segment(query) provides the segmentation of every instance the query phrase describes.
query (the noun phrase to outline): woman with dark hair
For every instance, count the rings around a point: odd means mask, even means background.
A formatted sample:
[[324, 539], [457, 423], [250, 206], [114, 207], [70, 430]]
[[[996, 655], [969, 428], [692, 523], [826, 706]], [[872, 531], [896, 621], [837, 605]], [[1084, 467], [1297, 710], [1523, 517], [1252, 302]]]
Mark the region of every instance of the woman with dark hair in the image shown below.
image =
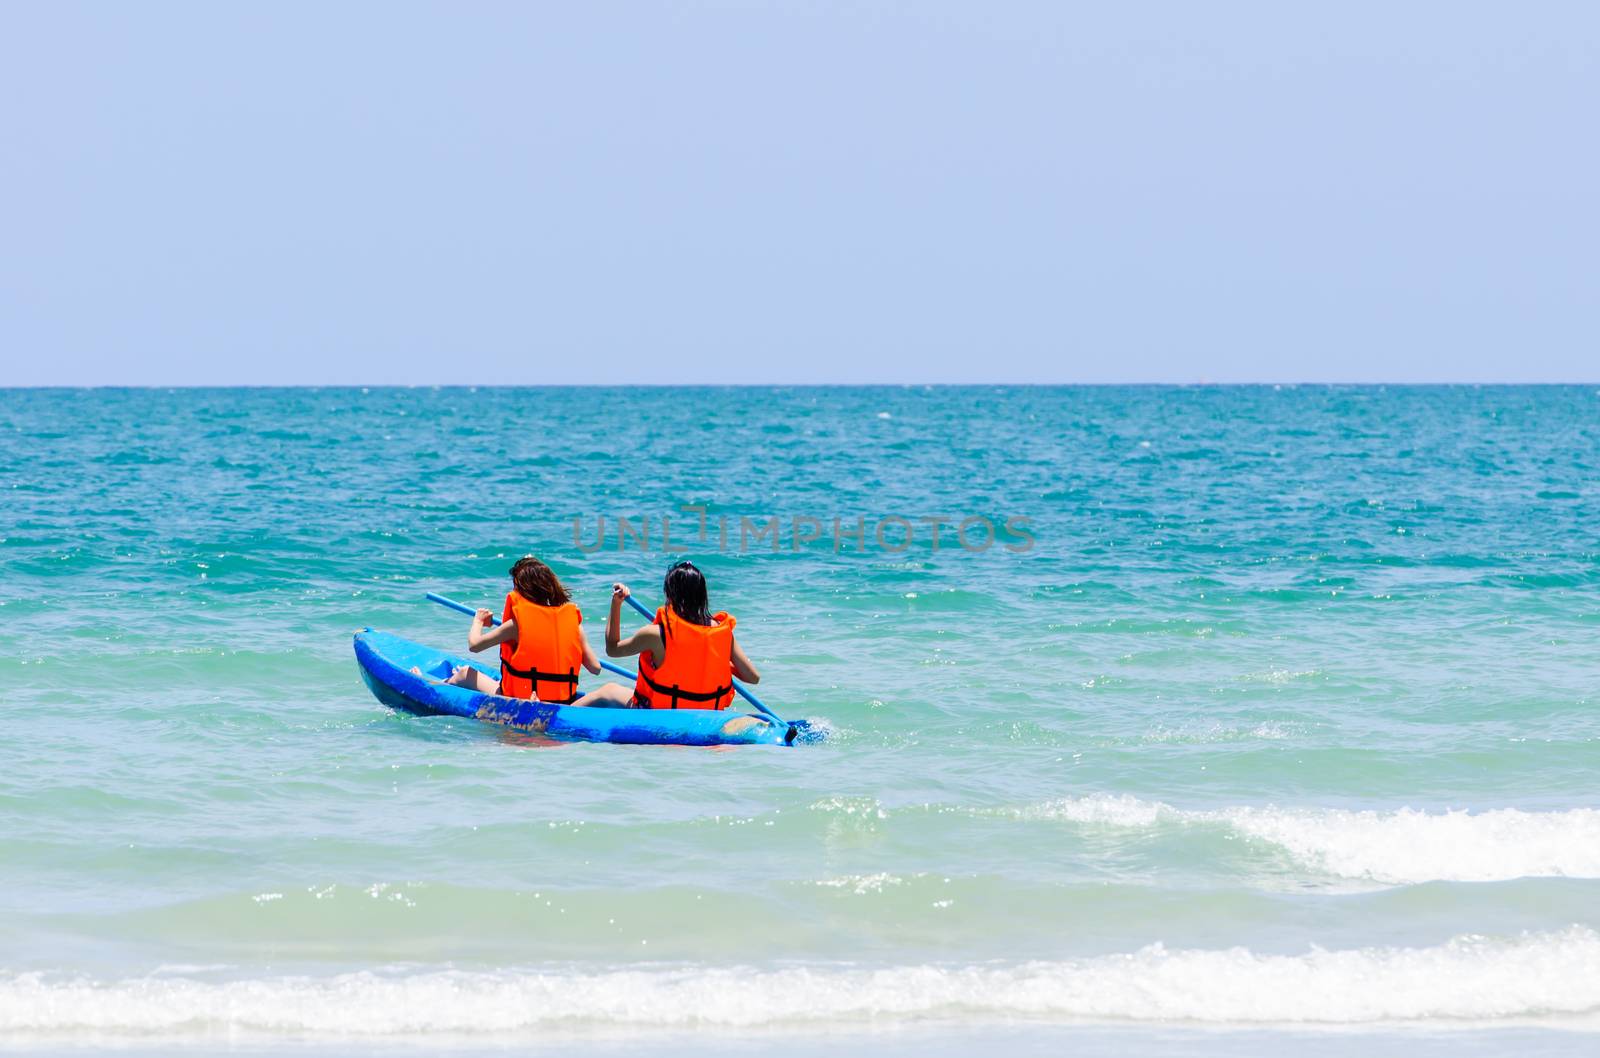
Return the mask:
[[597, 658], [581, 629], [581, 611], [571, 602], [568, 592], [548, 565], [533, 556], [524, 556], [510, 570], [514, 590], [507, 594], [500, 626], [488, 629], [493, 612], [481, 608], [474, 616], [468, 636], [468, 648], [475, 653], [497, 645], [500, 649], [502, 675], [498, 681], [470, 666], [457, 667], [447, 682], [486, 693], [567, 705], [576, 699], [579, 665], [595, 675], [602, 671]]
[[614, 585], [606, 631], [606, 653], [612, 657], [639, 656], [638, 677], [632, 689], [611, 682], [578, 700], [575, 704], [666, 708], [726, 709], [733, 700], [732, 676], [755, 685], [761, 676], [734, 638], [735, 619], [725, 612], [709, 613], [705, 576], [687, 560], [674, 565], [667, 573], [662, 590], [667, 603], [656, 611], [655, 620], [625, 639], [620, 636], [620, 609], [631, 590], [622, 582]]

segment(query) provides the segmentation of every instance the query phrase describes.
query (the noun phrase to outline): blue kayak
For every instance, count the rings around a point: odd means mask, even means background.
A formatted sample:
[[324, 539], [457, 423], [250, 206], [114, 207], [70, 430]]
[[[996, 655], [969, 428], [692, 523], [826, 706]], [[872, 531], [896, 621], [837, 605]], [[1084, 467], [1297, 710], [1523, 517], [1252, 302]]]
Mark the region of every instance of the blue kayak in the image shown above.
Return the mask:
[[[498, 679], [498, 673], [471, 659], [459, 657], [387, 633], [366, 629], [354, 636], [354, 649], [363, 680], [378, 700], [391, 707], [418, 715], [447, 715], [476, 719], [563, 740], [634, 744], [713, 745], [787, 745], [808, 740], [805, 721], [777, 725], [763, 716], [727, 710], [662, 710], [566, 706], [485, 694], [471, 689], [442, 683], [456, 666], [469, 665]], [[414, 666], [422, 672], [420, 676], [410, 671]]]

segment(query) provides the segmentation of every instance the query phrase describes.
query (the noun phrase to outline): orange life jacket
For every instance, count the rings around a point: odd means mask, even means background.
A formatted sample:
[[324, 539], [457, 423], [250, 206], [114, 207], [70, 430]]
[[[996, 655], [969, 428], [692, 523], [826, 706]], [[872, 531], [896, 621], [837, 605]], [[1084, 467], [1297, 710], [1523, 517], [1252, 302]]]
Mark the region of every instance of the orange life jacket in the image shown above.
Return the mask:
[[577, 699], [578, 668], [583, 658], [581, 611], [571, 602], [554, 607], [537, 605], [513, 590], [506, 598], [502, 621], [515, 620], [517, 628], [516, 643], [502, 642], [500, 646], [501, 664], [500, 694], [508, 697], [566, 704]]
[[640, 653], [635, 698], [649, 707], [659, 709], [677, 708], [726, 709], [733, 699], [731, 654], [735, 619], [724, 611], [713, 614], [711, 626], [700, 626], [684, 620], [666, 606], [657, 609], [655, 621], [661, 632], [664, 648], [664, 661], [658, 666], [653, 663], [651, 650]]

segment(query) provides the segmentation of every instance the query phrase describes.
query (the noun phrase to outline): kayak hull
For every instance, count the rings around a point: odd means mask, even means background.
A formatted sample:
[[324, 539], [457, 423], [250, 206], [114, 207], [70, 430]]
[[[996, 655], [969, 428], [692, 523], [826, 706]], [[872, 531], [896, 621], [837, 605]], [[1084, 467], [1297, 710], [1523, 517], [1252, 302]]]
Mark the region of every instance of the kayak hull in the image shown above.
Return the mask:
[[[792, 730], [806, 725], [776, 725], [761, 716], [728, 710], [660, 710], [567, 706], [491, 695], [439, 682], [457, 666], [470, 665], [497, 679], [498, 673], [473, 660], [449, 654], [388, 633], [366, 629], [354, 636], [354, 651], [363, 680], [379, 702], [396, 709], [421, 716], [446, 715], [475, 719], [562, 740], [618, 743], [704, 746], [727, 745], [787, 745], [796, 740]], [[409, 671], [416, 666], [423, 675]]]

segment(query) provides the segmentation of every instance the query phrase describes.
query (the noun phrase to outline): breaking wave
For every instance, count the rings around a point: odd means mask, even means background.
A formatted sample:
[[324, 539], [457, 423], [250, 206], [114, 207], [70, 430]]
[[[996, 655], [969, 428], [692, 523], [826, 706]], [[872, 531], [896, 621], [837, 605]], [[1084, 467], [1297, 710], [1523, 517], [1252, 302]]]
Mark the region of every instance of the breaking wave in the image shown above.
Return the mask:
[[1127, 828], [1203, 826], [1223, 828], [1240, 836], [1278, 846], [1303, 867], [1341, 877], [1399, 884], [1433, 881], [1492, 881], [1526, 877], [1600, 878], [1600, 810], [1586, 808], [1544, 812], [1512, 809], [1430, 812], [1407, 808], [1383, 812], [1320, 808], [1233, 807], [1211, 810], [1187, 810], [1131, 797], [1101, 795], [1048, 802], [1016, 811], [1018, 817]]
[[160, 975], [108, 982], [34, 974], [0, 977], [0, 1031], [10, 1034], [184, 1035], [234, 1033], [357, 1036], [408, 1034], [511, 1034], [595, 1025], [626, 1029], [816, 1027], [950, 1017], [1076, 1021], [1172, 1021], [1236, 1025], [1359, 1024], [1446, 1020], [1479, 1026], [1490, 1021], [1547, 1019], [1593, 1026], [1600, 1011], [1600, 933], [1576, 928], [1498, 940], [1468, 935], [1428, 948], [1367, 948], [1286, 955], [1243, 950], [1169, 950], [1157, 944], [1131, 953], [1012, 965], [914, 965], [872, 969], [837, 965], [761, 970], [736, 967], [657, 968], [606, 972], [447, 971], [210, 981]]

